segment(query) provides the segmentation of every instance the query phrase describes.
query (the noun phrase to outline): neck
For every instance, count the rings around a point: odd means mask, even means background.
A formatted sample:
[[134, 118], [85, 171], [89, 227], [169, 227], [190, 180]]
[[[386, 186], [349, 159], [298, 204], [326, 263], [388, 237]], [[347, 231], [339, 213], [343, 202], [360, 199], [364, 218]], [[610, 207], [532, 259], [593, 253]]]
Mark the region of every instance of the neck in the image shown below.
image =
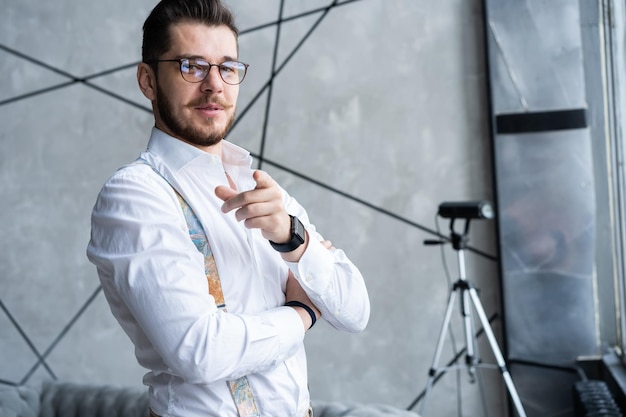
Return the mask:
[[213, 145], [207, 146], [198, 145], [184, 140], [185, 139], [177, 138], [205, 152], [211, 154], [215, 155], [222, 159], [222, 153], [223, 145], [222, 147], [223, 140], [221, 140], [217, 143]]
[[190, 141], [179, 135], [177, 135], [165, 126], [157, 124], [156, 122], [155, 127], [170, 136], [174, 138], [190, 145], [207, 153], [215, 155], [222, 159], [222, 147], [223, 139], [220, 139], [217, 143], [210, 145], [201, 145]]

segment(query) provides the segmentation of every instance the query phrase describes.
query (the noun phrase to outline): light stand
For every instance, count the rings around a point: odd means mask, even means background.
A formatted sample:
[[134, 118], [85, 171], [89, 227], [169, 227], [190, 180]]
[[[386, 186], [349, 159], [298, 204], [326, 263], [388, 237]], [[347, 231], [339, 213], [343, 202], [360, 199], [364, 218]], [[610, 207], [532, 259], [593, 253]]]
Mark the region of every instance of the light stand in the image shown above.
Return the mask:
[[[462, 317], [466, 347], [466, 357], [465, 363], [472, 382], [474, 382], [475, 368], [483, 365], [475, 354], [477, 343], [473, 324], [471, 308], [472, 306], [479, 319], [507, 388], [512, 401], [519, 417], [526, 417], [525, 412], [487, 317], [483, 308], [475, 287], [466, 279], [464, 251], [467, 246], [469, 226], [471, 218], [493, 218], [493, 212], [486, 202], [471, 202], [467, 203], [441, 203], [439, 210], [439, 216], [450, 218], [450, 241], [457, 252], [459, 277], [450, 290], [449, 298], [438, 340], [432, 364], [428, 375], [428, 379], [422, 404], [419, 411], [420, 415], [425, 416], [426, 407], [436, 379], [455, 366], [438, 367], [446, 335], [449, 329], [452, 312], [457, 294], [460, 293], [460, 312]], [[454, 229], [454, 222], [459, 217], [465, 218], [466, 222], [463, 234], [456, 233]], [[447, 241], [425, 241], [425, 244], [443, 244]], [[481, 394], [484, 389], [480, 383]]]

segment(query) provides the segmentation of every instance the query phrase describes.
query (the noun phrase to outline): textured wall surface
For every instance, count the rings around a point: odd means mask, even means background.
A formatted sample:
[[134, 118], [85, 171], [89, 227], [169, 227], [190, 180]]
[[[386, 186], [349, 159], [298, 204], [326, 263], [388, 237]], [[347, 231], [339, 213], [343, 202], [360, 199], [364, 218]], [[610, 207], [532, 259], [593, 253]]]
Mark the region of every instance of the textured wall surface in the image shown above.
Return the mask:
[[[439, 202], [492, 198], [481, 9], [479, 0], [314, 0], [261, 0], [246, 2], [230, 0], [240, 28], [240, 59], [250, 64], [250, 72], [241, 89], [237, 123], [227, 138], [251, 150], [261, 168], [268, 171], [306, 207], [319, 230], [347, 253], [363, 271], [373, 304], [369, 329], [358, 335], [339, 334], [323, 323], [306, 336], [312, 396], [324, 400], [345, 400], [407, 407], [424, 389], [448, 295], [444, 262], [449, 266], [452, 281], [458, 276], [455, 254], [451, 247], [425, 247], [422, 241], [436, 237], [436, 227], [449, 237], [448, 222], [435, 219]], [[0, 381], [11, 384], [34, 384], [47, 379], [140, 386], [144, 371], [135, 364], [132, 346], [115, 322], [100, 290], [95, 269], [85, 258], [90, 212], [102, 183], [117, 167], [134, 159], [145, 146], [153, 120], [148, 103], [136, 87], [135, 68], [140, 57], [141, 25], [156, 1], [0, 0], [0, 190]], [[487, 314], [492, 317], [500, 308], [494, 222], [474, 221], [469, 232], [472, 249], [466, 254], [468, 278], [477, 284]], [[453, 415], [456, 411], [457, 376], [452, 371], [435, 386], [427, 415]], [[497, 371], [487, 371], [484, 380], [487, 402], [494, 415], [504, 415], [505, 394]], [[465, 371], [458, 374], [463, 408], [469, 413], [482, 408], [477, 384], [469, 384]], [[441, 362], [448, 362], [463, 345], [461, 332], [446, 342]], [[457, 312], [453, 327], [459, 331]], [[485, 361], [492, 359], [485, 349]]]

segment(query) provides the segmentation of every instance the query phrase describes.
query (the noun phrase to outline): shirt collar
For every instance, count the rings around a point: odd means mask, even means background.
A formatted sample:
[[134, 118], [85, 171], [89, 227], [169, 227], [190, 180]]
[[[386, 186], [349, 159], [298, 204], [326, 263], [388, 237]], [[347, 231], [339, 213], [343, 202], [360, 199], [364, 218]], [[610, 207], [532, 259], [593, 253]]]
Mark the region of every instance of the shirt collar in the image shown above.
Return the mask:
[[[177, 171], [193, 161], [204, 161], [210, 163], [216, 163], [220, 162], [220, 158], [216, 155], [205, 152], [191, 145], [169, 135], [153, 126], [148, 146], [148, 151], [156, 155], [175, 171]], [[222, 164], [226, 166], [245, 166], [250, 167], [252, 163], [252, 158], [249, 152], [242, 148], [223, 139], [222, 144]]]

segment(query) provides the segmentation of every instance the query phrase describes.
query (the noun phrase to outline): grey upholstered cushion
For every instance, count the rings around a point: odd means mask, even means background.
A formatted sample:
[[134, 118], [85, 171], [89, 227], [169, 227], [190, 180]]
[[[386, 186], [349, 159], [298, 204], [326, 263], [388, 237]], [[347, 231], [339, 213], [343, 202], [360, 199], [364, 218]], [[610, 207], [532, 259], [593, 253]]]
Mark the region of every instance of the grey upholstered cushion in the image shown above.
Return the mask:
[[124, 388], [108, 386], [84, 385], [69, 383], [49, 383], [44, 385], [41, 395], [41, 417], [149, 417], [149, 404], [147, 390], [134, 388]]
[[[134, 388], [124, 388], [101, 385], [85, 385], [63, 382], [52, 382], [43, 384], [40, 388], [0, 386], [0, 417], [149, 417], [147, 390]], [[312, 401], [315, 417], [416, 417], [416, 414], [386, 405], [369, 405], [353, 403]]]
[[28, 387], [0, 386], [0, 416], [5, 417], [38, 417], [40, 410], [39, 391], [36, 389]]

